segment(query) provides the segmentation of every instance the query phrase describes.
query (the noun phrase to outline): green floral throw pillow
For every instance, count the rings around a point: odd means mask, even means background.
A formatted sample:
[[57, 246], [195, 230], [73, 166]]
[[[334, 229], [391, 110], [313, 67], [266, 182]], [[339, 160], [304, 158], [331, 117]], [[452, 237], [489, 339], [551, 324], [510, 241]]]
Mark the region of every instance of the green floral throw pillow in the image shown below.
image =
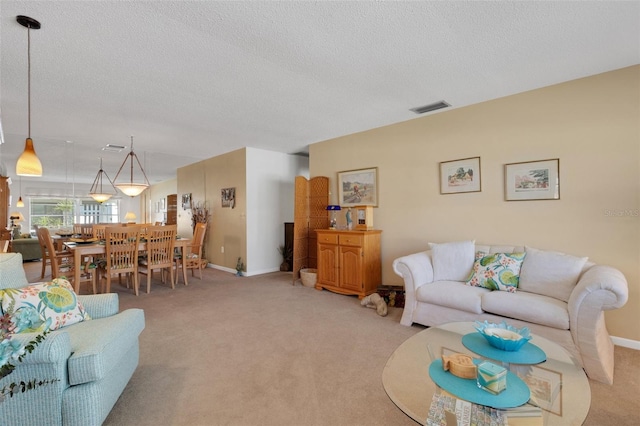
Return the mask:
[[0, 299], [3, 314], [9, 312], [15, 315], [20, 315], [23, 319], [31, 318], [32, 327], [27, 327], [20, 332], [35, 332], [40, 333], [48, 330], [50, 331], [86, 320], [91, 319], [80, 302], [79, 302], [71, 284], [66, 279], [58, 278], [50, 282], [36, 284], [21, 288], [0, 290]]
[[498, 290], [511, 292], [515, 292], [518, 286], [521, 266], [526, 254], [522, 253], [494, 253], [476, 259], [471, 273], [467, 281], [467, 285], [487, 288], [493, 290]]

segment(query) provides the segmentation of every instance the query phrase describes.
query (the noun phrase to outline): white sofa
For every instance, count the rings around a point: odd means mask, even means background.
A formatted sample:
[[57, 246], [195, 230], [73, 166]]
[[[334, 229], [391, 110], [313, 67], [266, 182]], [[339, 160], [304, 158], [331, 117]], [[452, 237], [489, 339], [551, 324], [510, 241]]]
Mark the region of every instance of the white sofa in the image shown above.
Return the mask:
[[[504, 320], [517, 327], [527, 326], [531, 331], [564, 346], [582, 367], [591, 379], [610, 384], [613, 382], [613, 344], [606, 328], [604, 311], [622, 307], [628, 299], [627, 281], [621, 272], [611, 267], [593, 264], [586, 259], [527, 247], [475, 245], [470, 241], [450, 244], [459, 246], [454, 250], [444, 250], [450, 257], [443, 260], [443, 248], [448, 244], [432, 245], [432, 249], [398, 258], [393, 263], [394, 272], [404, 279], [405, 305], [401, 323], [408, 326], [414, 323], [430, 326], [457, 321], [487, 321], [498, 323]], [[467, 285], [467, 280], [480, 253], [508, 253], [525, 252], [516, 292], [498, 291]], [[456, 250], [465, 247], [462, 254]], [[469, 260], [469, 243], [472, 253]]]

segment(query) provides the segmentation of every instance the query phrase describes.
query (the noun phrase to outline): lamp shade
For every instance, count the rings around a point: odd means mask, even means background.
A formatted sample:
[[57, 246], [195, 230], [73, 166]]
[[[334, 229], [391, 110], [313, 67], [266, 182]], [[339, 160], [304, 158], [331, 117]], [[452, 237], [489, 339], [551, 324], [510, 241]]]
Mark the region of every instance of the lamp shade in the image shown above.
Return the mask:
[[[113, 183], [106, 172], [102, 169], [102, 157], [100, 160], [100, 169], [94, 180], [93, 184], [90, 190], [89, 194], [96, 202], [102, 203], [110, 199], [118, 191], [113, 187]], [[105, 176], [113, 189], [113, 193], [106, 192], [103, 187], [103, 176]]]
[[20, 196], [16, 204], [17, 209], [18, 208], [21, 208], [25, 206], [24, 202], [21, 196]]
[[33, 145], [33, 141], [31, 138], [27, 138], [25, 144], [25, 149], [18, 159], [16, 166], [16, 174], [20, 176], [35, 176], [37, 177], [42, 176], [42, 166], [41, 162], [37, 156]]
[[149, 185], [145, 184], [140, 184], [130, 182], [132, 183], [126, 183], [118, 184], [114, 185], [119, 189], [126, 195], [133, 197], [140, 195], [144, 190], [148, 188]]
[[10, 219], [14, 221], [15, 222], [21, 222], [25, 220], [25, 219], [22, 213], [20, 212], [12, 212], [10, 215]]
[[136, 215], [134, 212], [130, 212], [130, 211], [125, 214], [124, 219], [127, 221], [133, 221], [136, 219]]
[[[114, 181], [115, 182], [114, 186], [119, 189], [125, 194], [131, 197], [134, 197], [139, 195], [150, 186], [150, 184], [143, 167], [133, 149], [133, 137], [131, 137], [131, 150], [127, 155], [116, 175]], [[128, 161], [129, 163], [129, 181], [124, 180], [118, 183], [118, 179]], [[134, 180], [134, 158], [144, 179]]]

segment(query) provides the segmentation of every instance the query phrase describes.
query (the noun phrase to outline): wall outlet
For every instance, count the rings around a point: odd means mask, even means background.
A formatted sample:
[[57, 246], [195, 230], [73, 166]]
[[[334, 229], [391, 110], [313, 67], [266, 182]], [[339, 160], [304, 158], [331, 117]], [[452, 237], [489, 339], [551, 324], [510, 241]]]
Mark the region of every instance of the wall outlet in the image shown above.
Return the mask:
[[221, 246], [221, 253], [224, 253], [224, 246]]

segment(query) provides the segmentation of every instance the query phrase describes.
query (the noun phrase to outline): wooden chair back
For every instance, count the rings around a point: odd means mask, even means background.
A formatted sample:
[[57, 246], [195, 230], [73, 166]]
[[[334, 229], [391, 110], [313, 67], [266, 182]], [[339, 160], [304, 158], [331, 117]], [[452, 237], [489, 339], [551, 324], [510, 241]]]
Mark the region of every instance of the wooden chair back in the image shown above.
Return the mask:
[[49, 252], [48, 246], [46, 243], [46, 238], [51, 240], [49, 232], [47, 228], [39, 227], [36, 230], [36, 234], [42, 253], [44, 263], [47, 258], [48, 260]]
[[92, 237], [101, 240], [105, 240], [105, 229], [107, 225], [105, 224], [93, 224], [92, 229]]
[[[197, 255], [197, 259], [202, 257], [202, 251], [206, 229], [206, 223], [197, 223], [195, 226], [193, 238], [192, 243], [189, 248], [189, 252], [193, 255]], [[191, 257], [195, 258], [194, 256]]]
[[74, 224], [73, 227], [73, 234], [78, 235], [79, 235], [79, 238], [87, 239], [93, 237], [93, 225], [89, 224]]
[[7, 253], [8, 251], [10, 240], [0, 240], [0, 252], [3, 253]]
[[[73, 285], [78, 293], [80, 289], [79, 284], [74, 284], [74, 273], [73, 254], [69, 252], [56, 252], [52, 238], [48, 229], [40, 226], [37, 231], [38, 240], [43, 242], [46, 247], [47, 253], [51, 268], [51, 279], [63, 277]], [[81, 266], [83, 269], [80, 276], [81, 278], [80, 282], [92, 282], [94, 295], [96, 292], [96, 283], [95, 270], [90, 268], [88, 262]]]
[[[37, 232], [39, 243], [45, 247], [47, 257], [49, 260], [51, 267], [51, 278], [53, 279], [57, 278], [61, 276], [63, 272], [68, 272], [68, 269], [66, 268], [62, 271], [61, 259], [56, 255], [56, 251], [48, 228], [40, 227]], [[43, 250], [43, 255], [45, 252]]]
[[140, 237], [140, 228], [136, 226], [109, 226], [105, 228], [106, 270], [108, 274], [129, 272], [137, 274], [138, 256]]
[[168, 226], [149, 226], [147, 229], [147, 264], [150, 269], [171, 268], [173, 264], [174, 252], [177, 229], [177, 225], [172, 225]]

